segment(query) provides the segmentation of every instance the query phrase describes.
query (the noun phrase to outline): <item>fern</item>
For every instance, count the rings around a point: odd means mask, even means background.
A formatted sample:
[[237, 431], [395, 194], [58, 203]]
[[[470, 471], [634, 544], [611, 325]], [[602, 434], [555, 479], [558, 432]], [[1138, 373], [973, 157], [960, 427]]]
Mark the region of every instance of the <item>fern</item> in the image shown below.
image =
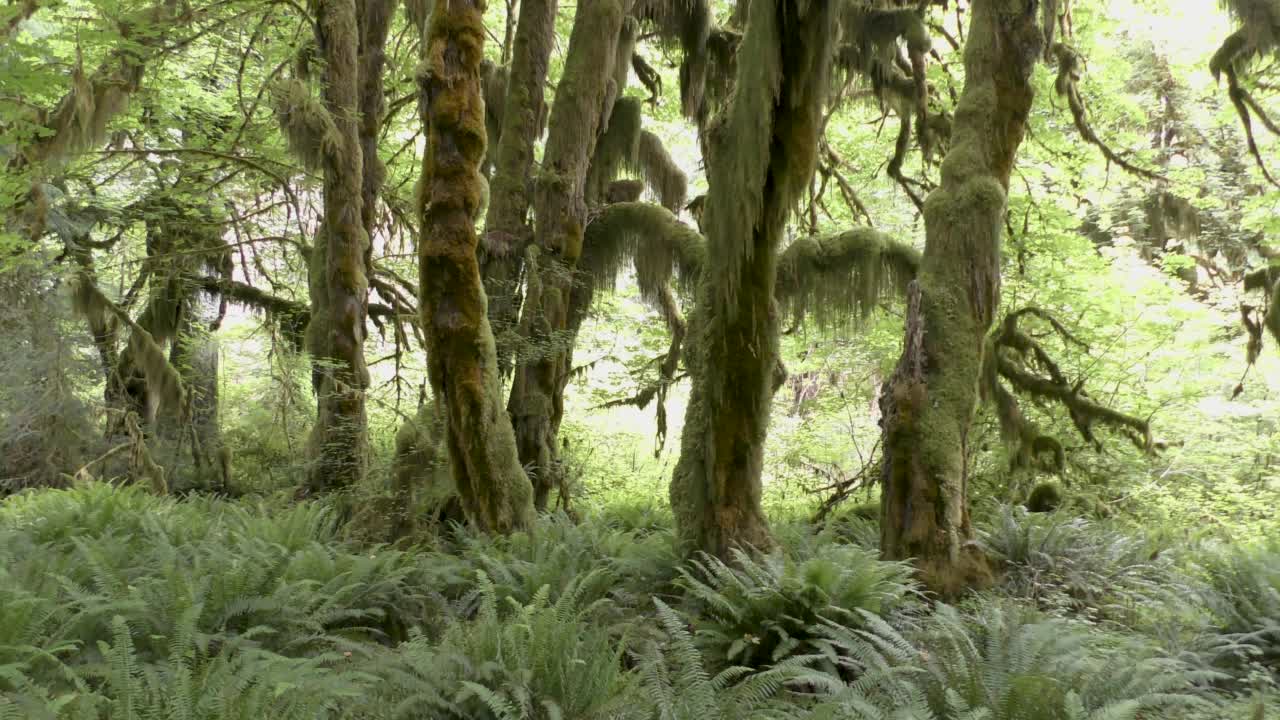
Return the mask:
[[1065, 616], [1133, 625], [1141, 608], [1161, 601], [1171, 593], [1190, 593], [1190, 586], [1173, 567], [1172, 562], [1149, 541], [1081, 518], [1068, 519], [1027, 512], [1021, 508], [1003, 508], [994, 523], [980, 532], [984, 549], [1003, 566], [1003, 588], [1008, 594], [1034, 602], [1042, 610]]
[[1210, 548], [1201, 564], [1201, 571], [1207, 580], [1199, 595], [1213, 616], [1213, 631], [1220, 637], [1216, 646], [1225, 665], [1238, 673], [1247, 673], [1249, 663], [1258, 665], [1280, 678], [1280, 541], [1254, 548], [1227, 550]]
[[382, 668], [377, 671], [386, 681], [387, 704], [394, 708], [388, 718], [412, 718], [425, 701], [441, 718], [509, 720], [551, 720], [555, 718], [628, 717], [636, 708], [627, 698], [633, 694], [634, 683], [621, 666], [626, 641], [600, 622], [609, 601], [592, 598], [599, 578], [593, 573], [570, 579], [553, 602], [551, 586], [542, 586], [526, 604], [506, 595], [483, 571], [477, 571], [478, 600], [475, 618], [450, 625], [437, 646], [418, 634], [393, 657], [381, 657]]
[[806, 716], [801, 705], [781, 697], [787, 684], [805, 678], [810, 657], [791, 658], [761, 672], [740, 666], [730, 666], [712, 677], [706, 669], [703, 656], [680, 615], [655, 597], [658, 618], [665, 631], [665, 639], [652, 643], [639, 662], [642, 686], [659, 720], [683, 720], [687, 718], [702, 720], [753, 720], [767, 718], [798, 718]]
[[812, 557], [797, 561], [776, 553], [757, 558], [738, 552], [734, 568], [713, 557], [703, 556], [691, 562], [691, 569], [681, 569], [681, 584], [692, 609], [699, 647], [726, 663], [758, 667], [777, 663], [790, 656], [810, 654], [822, 649], [814, 643], [825, 620], [859, 624], [863, 617], [858, 610], [879, 614], [902, 608], [917, 591], [904, 564], [879, 561], [870, 551], [848, 546], [832, 545], [820, 547]]

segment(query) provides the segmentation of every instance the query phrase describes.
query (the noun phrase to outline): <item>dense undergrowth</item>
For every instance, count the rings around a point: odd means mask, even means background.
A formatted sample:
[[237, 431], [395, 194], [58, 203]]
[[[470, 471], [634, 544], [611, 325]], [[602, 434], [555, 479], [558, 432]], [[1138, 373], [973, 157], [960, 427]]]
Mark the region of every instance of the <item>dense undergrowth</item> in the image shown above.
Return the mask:
[[1163, 547], [1094, 522], [1008, 510], [987, 525], [983, 540], [1003, 567], [1001, 586], [953, 607], [929, 602], [903, 565], [881, 562], [845, 521], [817, 530], [796, 522], [778, 528], [784, 549], [763, 558], [741, 557], [733, 568], [708, 559], [682, 565], [674, 558], [668, 522], [659, 511], [625, 506], [599, 511], [583, 523], [547, 518], [531, 533], [495, 540], [459, 531], [432, 544], [398, 549], [347, 540], [324, 506], [156, 498], [137, 489], [91, 484], [72, 489], [28, 492], [3, 501], [0, 518], [0, 718], [221, 718], [635, 718], [639, 719], [870, 718], [924, 719], [1265, 718], [1275, 704], [1280, 667], [1280, 547]]

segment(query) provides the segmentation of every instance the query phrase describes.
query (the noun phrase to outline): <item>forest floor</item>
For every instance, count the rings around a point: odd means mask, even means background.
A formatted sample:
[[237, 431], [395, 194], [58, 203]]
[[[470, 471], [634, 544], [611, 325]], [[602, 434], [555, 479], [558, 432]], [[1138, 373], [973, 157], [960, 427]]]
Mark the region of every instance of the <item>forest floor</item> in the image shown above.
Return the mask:
[[67, 490], [32, 491], [0, 503], [0, 718], [458, 718], [666, 718], [699, 720], [765, 718], [1212, 718], [1253, 720], [1280, 717], [1280, 544], [1159, 543], [1111, 521], [1004, 508], [981, 523], [981, 543], [1000, 569], [998, 585], [951, 606], [922, 595], [906, 566], [878, 560], [872, 507], [854, 506], [820, 526], [780, 512], [773, 522], [781, 550], [731, 567], [706, 558], [681, 564], [673, 552], [670, 512], [655, 504], [607, 503], [585, 510], [579, 522], [545, 517], [532, 532], [494, 540], [463, 531], [398, 549], [348, 539], [323, 503], [158, 498], [135, 488], [90, 484]]

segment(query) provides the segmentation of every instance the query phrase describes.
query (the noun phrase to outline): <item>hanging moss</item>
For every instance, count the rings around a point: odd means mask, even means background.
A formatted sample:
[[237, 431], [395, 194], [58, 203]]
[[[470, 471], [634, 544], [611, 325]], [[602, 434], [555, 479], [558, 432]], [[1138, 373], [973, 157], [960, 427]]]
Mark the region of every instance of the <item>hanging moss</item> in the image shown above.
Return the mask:
[[[842, 33], [836, 61], [837, 66], [842, 72], [864, 78], [882, 99], [887, 99], [891, 93], [913, 97], [918, 87], [915, 77], [907, 78], [897, 64], [902, 45], [910, 56], [921, 57], [931, 49], [931, 40], [921, 12], [914, 8], [894, 9], [878, 8], [868, 3], [844, 3], [840, 18]], [[913, 75], [923, 68], [912, 68]]]
[[331, 113], [303, 81], [295, 79], [281, 82], [274, 92], [276, 116], [290, 149], [309, 170], [323, 169], [326, 160], [338, 152], [343, 138]]
[[634, 263], [641, 294], [655, 304], [659, 295], [675, 274], [686, 287], [693, 286], [701, 272], [705, 261], [705, 243], [702, 236], [665, 208], [651, 203], [628, 202], [610, 205], [601, 210], [587, 227], [585, 249], [579, 267], [601, 287], [612, 288], [621, 270], [630, 263]]
[[797, 239], [781, 254], [778, 265], [776, 295], [785, 313], [798, 322], [804, 318], [809, 309], [816, 309], [815, 317], [820, 324], [829, 325], [851, 318], [865, 318], [885, 296], [904, 296], [907, 283], [915, 276], [920, 264], [920, 251], [875, 230], [861, 229], [832, 236]]
[[608, 184], [615, 179], [624, 167], [635, 168], [637, 161], [640, 144], [643, 104], [638, 97], [621, 97], [614, 103], [606, 125], [595, 146], [586, 183], [587, 201], [593, 204], [598, 203], [606, 193]]
[[688, 188], [688, 179], [684, 172], [670, 155], [659, 137], [652, 132], [642, 131], [639, 136], [634, 164], [636, 169], [662, 206], [673, 212], [678, 212], [685, 205]]
[[712, 34], [713, 16], [709, 0], [639, 0], [634, 11], [636, 16], [653, 27], [659, 39], [670, 48], [678, 47], [682, 53], [680, 72], [681, 103], [684, 115], [689, 118], [705, 117], [706, 110], [705, 97], [709, 55], [708, 44]]
[[73, 70], [71, 88], [44, 122], [48, 130], [23, 151], [26, 160], [35, 163], [62, 162], [70, 154], [100, 143], [104, 139], [109, 122], [127, 107], [129, 98], [141, 88], [147, 58], [145, 51], [154, 50], [167, 44], [172, 39], [166, 31], [190, 20], [192, 9], [185, 3], [161, 1], [119, 21], [117, 25], [124, 42], [107, 56], [91, 76], [86, 76], [79, 60]]
[[1280, 3], [1275, 0], [1223, 0], [1222, 4], [1242, 27], [1245, 39], [1253, 52], [1265, 53], [1280, 45]]

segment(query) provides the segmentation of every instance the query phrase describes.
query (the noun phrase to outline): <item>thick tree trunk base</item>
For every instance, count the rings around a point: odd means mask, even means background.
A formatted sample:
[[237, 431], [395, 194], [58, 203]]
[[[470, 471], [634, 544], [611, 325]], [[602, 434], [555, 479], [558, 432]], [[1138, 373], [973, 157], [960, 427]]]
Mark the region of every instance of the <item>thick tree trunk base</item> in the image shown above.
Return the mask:
[[[965, 402], [971, 415], [976, 389], [976, 375], [970, 393], [949, 394], [945, 390], [949, 383], [958, 388], [966, 382], [965, 364], [928, 354], [926, 304], [919, 281], [913, 281], [908, 289], [905, 345], [897, 369], [884, 385], [880, 399], [885, 455], [882, 465], [881, 526], [881, 549], [884, 559], [913, 561], [923, 586], [943, 599], [952, 599], [966, 591], [990, 586], [994, 580], [986, 557], [974, 541], [967, 506], [966, 435]], [[939, 311], [933, 322], [946, 322], [950, 317]], [[956, 401], [960, 411], [947, 412]], [[930, 387], [937, 388], [931, 399]]]

